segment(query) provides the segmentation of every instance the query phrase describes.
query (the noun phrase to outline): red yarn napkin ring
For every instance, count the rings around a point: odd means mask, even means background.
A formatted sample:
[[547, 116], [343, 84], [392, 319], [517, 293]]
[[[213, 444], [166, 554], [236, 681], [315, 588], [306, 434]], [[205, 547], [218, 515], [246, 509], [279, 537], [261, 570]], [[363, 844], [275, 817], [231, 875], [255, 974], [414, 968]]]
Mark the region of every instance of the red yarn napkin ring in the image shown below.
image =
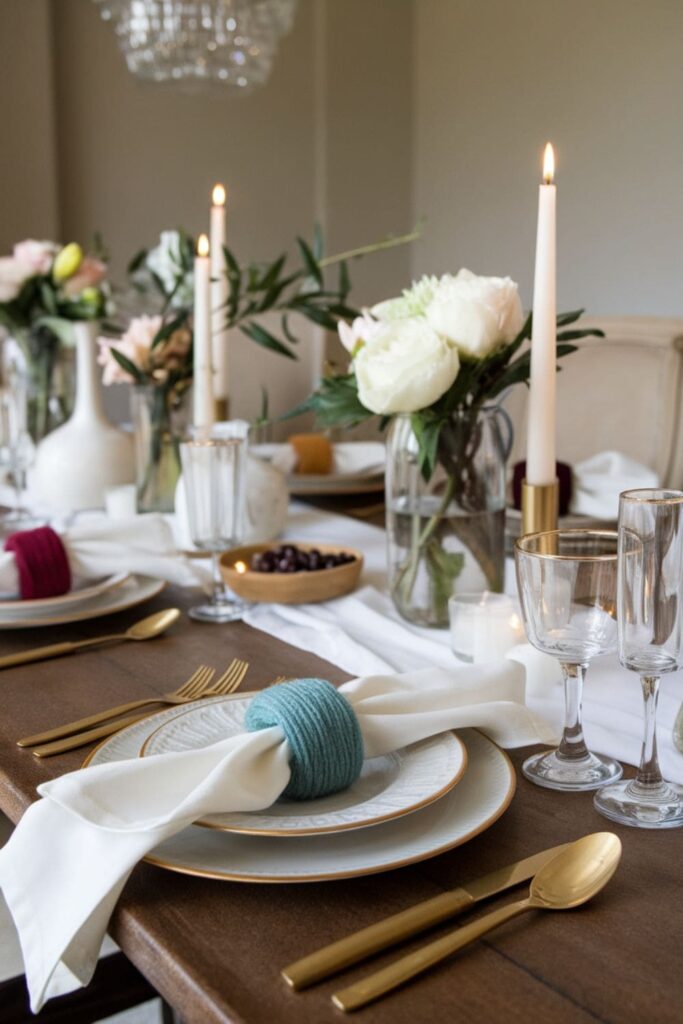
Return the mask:
[[4, 546], [5, 550], [14, 554], [19, 577], [21, 599], [28, 600], [59, 596], [70, 591], [72, 581], [71, 572], [64, 544], [59, 536], [52, 528], [46, 526], [31, 530], [18, 532], [8, 537]]

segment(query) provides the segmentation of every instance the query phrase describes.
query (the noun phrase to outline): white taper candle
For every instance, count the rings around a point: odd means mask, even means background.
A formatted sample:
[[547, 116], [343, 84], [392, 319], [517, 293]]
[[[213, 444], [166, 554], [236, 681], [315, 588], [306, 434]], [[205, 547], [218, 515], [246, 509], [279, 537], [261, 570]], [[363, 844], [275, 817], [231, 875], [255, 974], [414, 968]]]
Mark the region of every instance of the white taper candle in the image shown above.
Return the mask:
[[211, 342], [210, 281], [209, 241], [206, 235], [201, 234], [197, 244], [197, 253], [194, 264], [194, 306], [193, 379], [193, 421], [195, 427], [210, 428], [214, 421], [214, 405], [212, 375]]
[[531, 362], [528, 413], [528, 432], [526, 478], [528, 485], [543, 485], [552, 483], [556, 476], [556, 188], [554, 182], [554, 156], [552, 146], [548, 142], [544, 155], [544, 181], [539, 190], [539, 200], [533, 306], [533, 323], [531, 345]]
[[210, 221], [211, 292], [213, 384], [213, 392], [216, 399], [227, 399], [229, 395], [229, 370], [228, 333], [225, 327], [226, 315], [226, 303], [228, 296], [228, 283], [224, 255], [224, 247], [226, 243], [226, 190], [222, 184], [218, 184], [213, 188]]

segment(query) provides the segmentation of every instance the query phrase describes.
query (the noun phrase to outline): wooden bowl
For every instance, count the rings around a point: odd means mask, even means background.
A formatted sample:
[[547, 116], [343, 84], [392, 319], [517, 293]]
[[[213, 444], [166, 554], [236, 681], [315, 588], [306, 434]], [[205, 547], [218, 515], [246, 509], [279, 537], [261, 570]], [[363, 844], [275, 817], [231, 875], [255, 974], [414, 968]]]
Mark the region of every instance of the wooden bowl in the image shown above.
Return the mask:
[[[354, 561], [334, 568], [290, 573], [271, 573], [252, 571], [249, 567], [252, 555], [270, 550], [285, 542], [249, 545], [230, 550], [221, 557], [221, 571], [226, 584], [237, 595], [247, 601], [292, 604], [319, 602], [329, 600], [350, 592], [357, 586], [363, 564], [363, 555], [357, 550], [344, 546], [325, 544], [312, 544], [290, 541], [303, 551], [318, 550], [323, 554], [337, 554], [343, 552], [354, 556]], [[248, 567], [240, 572], [234, 567], [238, 563]]]

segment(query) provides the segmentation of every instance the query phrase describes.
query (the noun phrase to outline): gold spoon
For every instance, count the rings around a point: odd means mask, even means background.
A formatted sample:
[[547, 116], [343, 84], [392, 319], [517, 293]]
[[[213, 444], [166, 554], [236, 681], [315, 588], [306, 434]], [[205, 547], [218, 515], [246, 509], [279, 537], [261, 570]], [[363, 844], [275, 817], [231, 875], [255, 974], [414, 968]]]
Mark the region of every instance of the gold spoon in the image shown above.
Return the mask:
[[562, 852], [545, 864], [532, 880], [528, 898], [502, 907], [390, 964], [384, 969], [333, 995], [332, 1000], [337, 1007], [347, 1012], [357, 1009], [387, 993], [441, 961], [504, 922], [532, 909], [557, 910], [571, 909], [588, 901], [602, 889], [616, 871], [621, 855], [621, 842], [614, 833], [602, 832], [586, 836], [570, 845]]
[[0, 669], [61, 656], [80, 650], [122, 640], [147, 640], [155, 637], [166, 631], [180, 616], [180, 609], [170, 608], [155, 613], [139, 621], [123, 633], [111, 635], [75, 642], [64, 642], [0, 657]]

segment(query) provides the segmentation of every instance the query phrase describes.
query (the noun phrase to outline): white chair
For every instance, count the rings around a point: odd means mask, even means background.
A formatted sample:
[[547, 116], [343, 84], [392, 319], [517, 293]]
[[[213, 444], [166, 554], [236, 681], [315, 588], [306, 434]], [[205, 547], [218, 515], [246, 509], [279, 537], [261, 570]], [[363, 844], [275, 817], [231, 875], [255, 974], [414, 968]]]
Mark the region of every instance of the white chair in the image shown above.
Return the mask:
[[[557, 411], [558, 460], [573, 465], [598, 452], [611, 450], [621, 452], [656, 471], [663, 487], [683, 488], [683, 318], [586, 316], [579, 325], [602, 328], [606, 338], [588, 338], [576, 342], [579, 350], [560, 361], [562, 371], [558, 376]], [[511, 465], [525, 458], [527, 423], [527, 388], [517, 387], [505, 403], [515, 428], [515, 438], [510, 460]]]

